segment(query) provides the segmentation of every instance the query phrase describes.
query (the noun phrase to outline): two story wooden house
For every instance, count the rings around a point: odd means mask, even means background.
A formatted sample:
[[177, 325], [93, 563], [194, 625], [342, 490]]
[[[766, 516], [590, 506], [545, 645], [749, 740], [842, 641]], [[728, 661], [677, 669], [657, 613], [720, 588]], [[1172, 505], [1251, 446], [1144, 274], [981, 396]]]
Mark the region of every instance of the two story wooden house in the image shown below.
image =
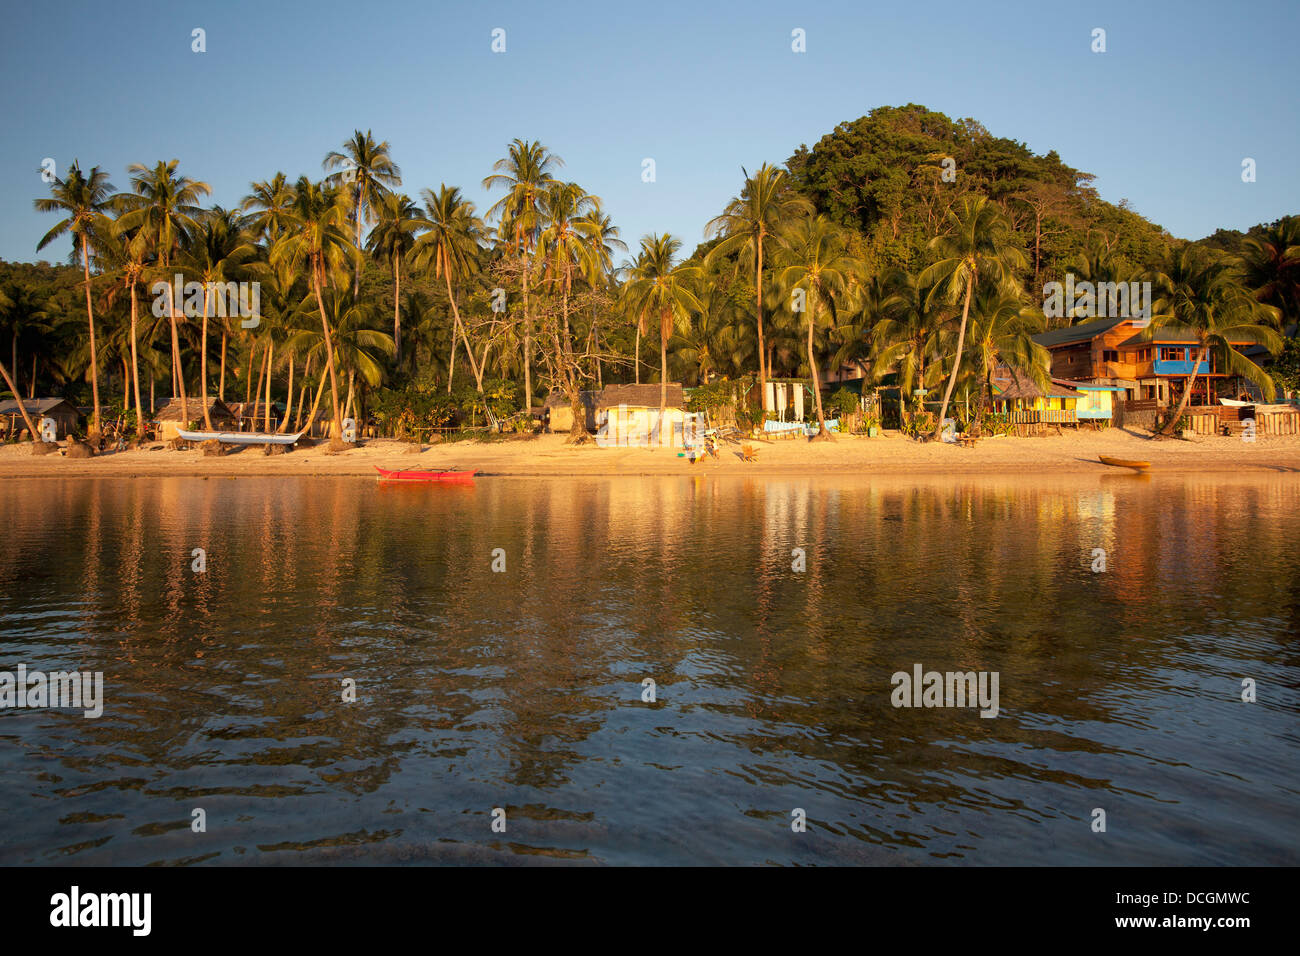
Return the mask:
[[[1190, 331], [1173, 327], [1157, 328], [1150, 337], [1145, 337], [1142, 329], [1133, 318], [1104, 318], [1035, 335], [1034, 340], [1048, 349], [1051, 355], [1051, 375], [1056, 378], [1112, 387], [1123, 393], [1116, 397], [1129, 401], [1153, 401], [1163, 406], [1179, 401], [1193, 365], [1196, 339]], [[1199, 362], [1192, 400], [1193, 404], [1217, 404], [1219, 396], [1234, 397], [1240, 383], [1224, 374], [1213, 355]], [[1244, 341], [1233, 345], [1244, 348], [1251, 343]]]

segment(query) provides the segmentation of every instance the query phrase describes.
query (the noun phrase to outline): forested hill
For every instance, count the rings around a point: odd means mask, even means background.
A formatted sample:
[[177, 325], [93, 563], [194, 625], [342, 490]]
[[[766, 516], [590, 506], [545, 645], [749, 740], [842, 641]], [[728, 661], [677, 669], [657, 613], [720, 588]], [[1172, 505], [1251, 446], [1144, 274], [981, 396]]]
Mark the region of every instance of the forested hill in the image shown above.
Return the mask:
[[842, 123], [810, 148], [803, 144], [786, 163], [796, 184], [828, 217], [856, 231], [863, 239], [861, 253], [871, 267], [900, 266], [913, 271], [926, 264], [926, 242], [944, 227], [945, 213], [963, 193], [980, 193], [999, 203], [1011, 217], [1037, 283], [1060, 278], [1091, 237], [1107, 246], [1120, 269], [1139, 269], [1155, 261], [1173, 237], [1132, 210], [1101, 200], [1092, 186], [1093, 176], [1066, 165], [1054, 150], [1037, 156], [1023, 143], [993, 135], [974, 119], [955, 120], [914, 103], [903, 107], [880, 107], [858, 120]]

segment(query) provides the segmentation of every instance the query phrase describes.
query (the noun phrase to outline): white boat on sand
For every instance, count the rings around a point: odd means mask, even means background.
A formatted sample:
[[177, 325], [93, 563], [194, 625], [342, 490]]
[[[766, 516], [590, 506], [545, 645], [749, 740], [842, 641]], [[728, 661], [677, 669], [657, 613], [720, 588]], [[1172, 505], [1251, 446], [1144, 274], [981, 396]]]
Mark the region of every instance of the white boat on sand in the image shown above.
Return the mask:
[[224, 444], [247, 445], [291, 445], [297, 442], [306, 430], [293, 434], [283, 434], [248, 432], [206, 432], [177, 429], [177, 433], [183, 440], [195, 442], [214, 440]]

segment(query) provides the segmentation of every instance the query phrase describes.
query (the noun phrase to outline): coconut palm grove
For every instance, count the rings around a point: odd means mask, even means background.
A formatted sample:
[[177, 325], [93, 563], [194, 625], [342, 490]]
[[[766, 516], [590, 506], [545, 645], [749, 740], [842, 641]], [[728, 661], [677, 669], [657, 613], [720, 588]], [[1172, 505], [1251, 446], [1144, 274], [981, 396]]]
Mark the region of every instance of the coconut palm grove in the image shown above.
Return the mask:
[[[282, 410], [282, 431], [321, 421], [336, 439], [349, 417], [382, 436], [411, 438], [496, 422], [517, 436], [535, 432], [548, 397], [580, 410], [583, 392], [618, 383], [655, 384], [684, 383], [696, 408], [732, 403], [744, 424], [761, 422], [768, 379], [812, 379], [818, 439], [831, 439], [825, 421], [880, 385], [925, 398], [899, 408], [899, 427], [929, 430], [954, 413], [964, 431], [987, 427], [994, 370], [1008, 367], [1041, 384], [1049, 379], [1050, 357], [1033, 336], [1085, 320], [1082, 314], [1046, 315], [1044, 288], [1070, 275], [1094, 283], [1151, 283], [1153, 328], [1191, 329], [1220, 366], [1272, 395], [1299, 387], [1295, 322], [1300, 318], [1300, 219], [1293, 215], [1189, 242], [1098, 194], [1088, 173], [967, 120], [909, 103], [844, 122], [815, 142], [736, 171], [735, 194], [698, 235], [625, 235], [601, 198], [565, 176], [564, 145], [528, 133], [505, 144], [481, 181], [495, 200], [483, 210], [465, 198], [462, 184], [410, 181], [402, 175], [402, 145], [371, 129], [342, 130], [316, 176], [290, 177], [270, 167], [233, 209], [211, 204], [201, 156], [147, 157], [121, 170], [101, 167], [90, 152], [76, 158], [34, 203], [50, 225], [34, 252], [66, 263], [0, 262], [0, 328], [5, 386], [13, 397], [60, 396], [88, 410], [84, 430], [93, 437], [112, 419], [135, 440], [162, 403], [178, 398], [204, 426], [210, 399], [259, 403]], [[858, 369], [859, 392], [839, 395], [837, 372]], [[586, 440], [582, 414], [573, 415], [572, 441]]]

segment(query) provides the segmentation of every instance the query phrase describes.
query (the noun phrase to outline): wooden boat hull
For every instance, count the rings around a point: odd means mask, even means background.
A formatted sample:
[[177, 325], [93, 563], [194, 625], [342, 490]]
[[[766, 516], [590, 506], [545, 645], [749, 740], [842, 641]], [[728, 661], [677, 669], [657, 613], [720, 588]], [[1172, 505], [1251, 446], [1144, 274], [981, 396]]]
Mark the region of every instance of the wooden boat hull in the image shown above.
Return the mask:
[[415, 481], [425, 482], [432, 481], [472, 481], [478, 469], [467, 471], [453, 471], [435, 472], [404, 470], [388, 470], [375, 466], [381, 480], [389, 480], [410, 482]]
[[243, 445], [291, 445], [297, 442], [304, 432], [293, 434], [278, 434], [247, 432], [206, 432], [177, 429], [178, 436], [184, 440], [194, 442], [214, 440], [224, 444]]
[[1141, 461], [1121, 459], [1105, 456], [1099, 456], [1099, 460], [1104, 464], [1119, 467], [1124, 467], [1139, 470], [1144, 470], [1150, 468], [1150, 463], [1145, 461]]

